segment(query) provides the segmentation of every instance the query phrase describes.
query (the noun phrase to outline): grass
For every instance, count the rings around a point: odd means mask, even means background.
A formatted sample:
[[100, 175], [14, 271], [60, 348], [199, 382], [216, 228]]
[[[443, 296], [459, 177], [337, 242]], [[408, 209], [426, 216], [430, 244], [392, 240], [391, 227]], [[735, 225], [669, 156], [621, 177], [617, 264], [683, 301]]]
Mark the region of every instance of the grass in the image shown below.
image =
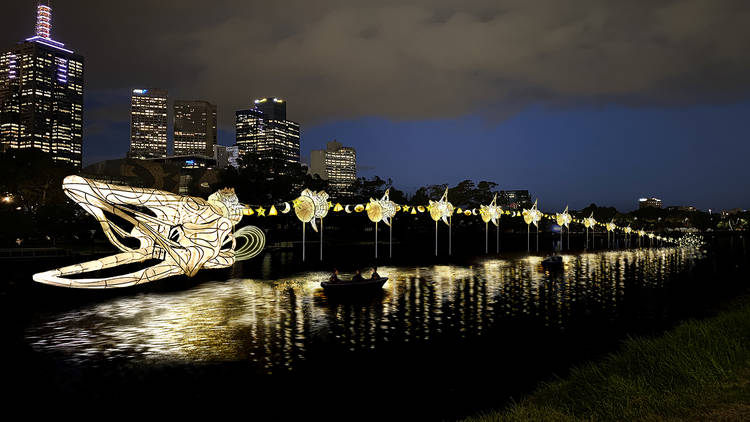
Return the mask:
[[573, 369], [568, 377], [543, 384], [536, 392], [500, 411], [493, 411], [472, 417], [467, 421], [606, 421], [637, 420], [642, 421], [681, 420], [750, 421], [750, 298], [743, 297], [715, 316], [704, 320], [690, 320], [657, 338], [631, 338], [625, 341], [622, 350], [601, 360]]

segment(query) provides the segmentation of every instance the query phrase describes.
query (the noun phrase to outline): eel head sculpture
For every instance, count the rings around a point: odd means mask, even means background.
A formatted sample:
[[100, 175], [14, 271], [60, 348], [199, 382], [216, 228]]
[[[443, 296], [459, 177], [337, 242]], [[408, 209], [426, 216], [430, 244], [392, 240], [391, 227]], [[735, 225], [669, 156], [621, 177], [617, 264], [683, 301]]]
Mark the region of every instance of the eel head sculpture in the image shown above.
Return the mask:
[[[224, 268], [233, 265], [236, 260], [249, 258], [259, 253], [265, 241], [264, 233], [255, 227], [244, 227], [242, 233], [247, 242], [254, 242], [254, 246], [243, 245], [243, 257], [236, 257], [234, 227], [241, 219], [243, 207], [232, 189], [223, 189], [209, 196], [208, 200], [151, 189], [112, 185], [76, 176], [67, 176], [63, 182], [63, 189], [66, 195], [97, 219], [108, 239], [120, 252], [111, 256], [35, 274], [32, 278], [37, 282], [59, 286], [79, 288], [100, 288], [123, 287], [146, 283], [175, 275], [183, 274], [192, 277], [202, 268]], [[124, 274], [109, 277], [81, 278], [83, 274], [129, 264], [141, 263], [151, 259], [158, 260], [156, 264]]]

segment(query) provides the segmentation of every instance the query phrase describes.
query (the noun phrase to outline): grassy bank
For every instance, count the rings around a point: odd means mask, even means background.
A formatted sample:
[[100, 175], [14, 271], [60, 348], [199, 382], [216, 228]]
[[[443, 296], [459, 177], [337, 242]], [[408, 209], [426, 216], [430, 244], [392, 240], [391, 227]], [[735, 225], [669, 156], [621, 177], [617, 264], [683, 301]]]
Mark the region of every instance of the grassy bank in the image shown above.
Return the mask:
[[475, 416], [468, 421], [568, 421], [663, 420], [698, 420], [729, 421], [750, 420], [750, 298], [745, 297], [734, 302], [715, 316], [704, 320], [686, 322], [657, 338], [627, 340], [620, 351], [600, 361], [584, 365], [573, 370], [567, 378], [544, 384], [531, 395], [501, 411], [491, 412]]

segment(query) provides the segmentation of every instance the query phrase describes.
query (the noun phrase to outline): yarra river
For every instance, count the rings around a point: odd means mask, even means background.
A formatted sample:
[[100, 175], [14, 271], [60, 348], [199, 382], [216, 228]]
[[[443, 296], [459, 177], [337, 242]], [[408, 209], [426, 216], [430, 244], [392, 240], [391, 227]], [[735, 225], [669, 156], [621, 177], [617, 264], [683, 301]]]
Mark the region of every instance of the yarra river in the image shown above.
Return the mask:
[[[326, 297], [319, 284], [329, 273], [299, 271], [281, 277], [251, 278], [244, 273], [264, 273], [240, 265], [214, 278], [209, 271], [201, 281], [177, 288], [123, 290], [79, 301], [68, 301], [75, 291], [44, 286], [33, 286], [44, 304], [28, 311], [15, 328], [20, 363], [32, 366], [25, 383], [43, 382], [61, 398], [108, 397], [120, 394], [156, 395], [171, 399], [235, 401], [250, 397], [257, 415], [284, 417], [326, 415], [332, 407], [356, 412], [368, 409], [363, 416], [432, 419], [456, 418], [501, 405], [532, 390], [540, 382], [565, 373], [571, 366], [613, 351], [627, 335], [655, 335], [682, 319], [710, 314], [711, 307], [742, 290], [746, 278], [736, 275], [744, 266], [701, 249], [646, 248], [564, 255], [564, 269], [545, 272], [539, 256], [520, 254], [494, 258], [480, 258], [458, 265], [382, 266], [378, 272], [389, 279], [381, 292], [367, 298], [339, 299]], [[279, 266], [285, 257], [268, 253], [255, 266]]]

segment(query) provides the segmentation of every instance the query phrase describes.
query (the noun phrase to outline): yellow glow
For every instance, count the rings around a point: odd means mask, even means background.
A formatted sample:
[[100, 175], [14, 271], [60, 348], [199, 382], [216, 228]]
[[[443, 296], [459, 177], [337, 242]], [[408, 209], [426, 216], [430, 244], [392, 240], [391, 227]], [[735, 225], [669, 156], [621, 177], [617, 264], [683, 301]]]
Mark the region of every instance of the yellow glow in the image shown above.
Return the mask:
[[361, 204], [357, 204], [355, 207], [355, 212], [361, 212], [365, 210], [365, 207]]
[[343, 210], [344, 209], [342, 205], [339, 203], [337, 203], [333, 209], [334, 212], [339, 212]]
[[277, 208], [276, 210], [275, 205], [272, 205], [269, 211], [268, 215], [271, 216], [276, 216], [278, 215]]
[[259, 217], [260, 216], [265, 216], [265, 213], [266, 209], [261, 206], [257, 208], [255, 210]]
[[425, 207], [421, 205], [420, 204], [417, 208], [417, 210], [421, 213], [425, 212]]

